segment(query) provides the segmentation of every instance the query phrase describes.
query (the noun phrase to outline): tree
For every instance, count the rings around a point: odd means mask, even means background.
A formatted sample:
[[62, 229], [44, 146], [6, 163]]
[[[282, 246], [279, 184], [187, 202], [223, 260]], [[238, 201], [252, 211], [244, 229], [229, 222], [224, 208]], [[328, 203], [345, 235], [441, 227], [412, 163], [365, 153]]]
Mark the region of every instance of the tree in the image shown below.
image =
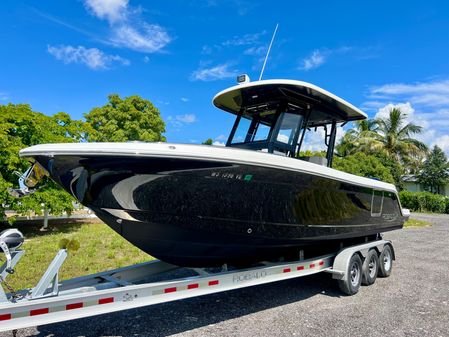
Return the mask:
[[362, 152], [358, 152], [353, 155], [349, 155], [345, 157], [341, 158], [337, 157], [334, 158], [333, 167], [335, 169], [360, 176], [377, 179], [387, 182], [392, 183], [396, 183], [389, 169], [385, 167], [379, 159], [372, 155], [368, 155]]
[[449, 183], [449, 165], [448, 160], [445, 154], [442, 149], [435, 145], [431, 152], [430, 152], [426, 161], [424, 162], [421, 173], [418, 176], [418, 182], [428, 189], [433, 193], [437, 193], [440, 194], [441, 187]]
[[[371, 154], [378, 159], [384, 167], [388, 169], [392, 176], [396, 187], [399, 190], [403, 190], [404, 188], [403, 176], [405, 172], [405, 170], [403, 166], [394, 159], [386, 154], [385, 152], [379, 152]], [[407, 169], [409, 168], [408, 166]]]
[[108, 103], [101, 107], [95, 107], [89, 113], [85, 114], [86, 121], [96, 132], [90, 135], [89, 140], [102, 142], [107, 141], [113, 142], [136, 141], [166, 141], [166, 139], [162, 134], [165, 130], [165, 122], [161, 119], [159, 110], [149, 101], [137, 96], [130, 96], [123, 99], [117, 94], [112, 94], [108, 96]]
[[413, 137], [414, 135], [422, 132], [422, 127], [411, 123], [404, 123], [407, 115], [397, 108], [392, 108], [389, 112], [388, 117], [377, 119], [378, 129], [371, 144], [371, 151], [380, 152], [384, 152], [389, 156], [396, 160], [398, 163], [405, 164], [412, 161], [416, 158], [425, 155], [427, 151], [427, 146]]
[[370, 147], [373, 140], [375, 139], [378, 128], [377, 121], [373, 119], [363, 120], [354, 122], [354, 128], [347, 131], [335, 148], [339, 156], [345, 156], [362, 150], [367, 151]]
[[72, 142], [85, 140], [93, 131], [89, 126], [81, 121], [74, 121], [65, 113], [59, 113], [53, 116], [47, 116], [41, 113], [33, 111], [28, 104], [9, 104], [0, 106], [0, 218], [4, 217], [6, 208], [17, 211], [22, 214], [34, 211], [39, 215], [45, 208], [56, 214], [66, 211], [73, 211], [72, 198], [52, 181], [48, 179], [42, 185], [44, 186], [35, 193], [20, 199], [13, 198], [6, 192], [9, 187], [17, 187], [18, 178], [14, 171], [23, 172], [29, 167], [30, 163], [18, 156], [19, 150], [26, 147], [42, 143]]
[[213, 145], [213, 139], [209, 138], [208, 139], [201, 143], [204, 145]]

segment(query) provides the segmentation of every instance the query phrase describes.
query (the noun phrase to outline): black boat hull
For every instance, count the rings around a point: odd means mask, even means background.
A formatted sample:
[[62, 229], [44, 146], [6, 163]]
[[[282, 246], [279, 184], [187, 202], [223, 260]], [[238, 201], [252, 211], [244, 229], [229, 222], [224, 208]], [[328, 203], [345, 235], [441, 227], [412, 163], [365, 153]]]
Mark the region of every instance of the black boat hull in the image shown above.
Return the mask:
[[374, 191], [370, 188], [302, 172], [251, 165], [178, 158], [159, 158], [136, 156], [58, 155], [53, 157], [36, 156], [35, 160], [48, 170], [51, 177], [82, 203], [93, 210], [97, 216], [131, 243], [154, 257], [180, 266], [199, 267], [214, 266], [226, 263], [249, 263], [269, 259], [292, 256], [296, 257], [300, 249], [311, 249], [329, 250], [344, 242], [352, 242], [383, 232], [401, 228], [405, 219], [402, 215], [396, 193], [389, 191]]

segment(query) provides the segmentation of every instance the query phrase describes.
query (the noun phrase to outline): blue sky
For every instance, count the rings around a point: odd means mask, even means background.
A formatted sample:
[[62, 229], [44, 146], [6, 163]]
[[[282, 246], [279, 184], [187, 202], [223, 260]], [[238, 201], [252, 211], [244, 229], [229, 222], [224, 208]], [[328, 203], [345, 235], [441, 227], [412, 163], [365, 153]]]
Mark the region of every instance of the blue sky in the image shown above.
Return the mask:
[[449, 4], [444, 1], [411, 2], [407, 1], [376, 1], [368, 5], [358, 1], [334, 2], [217, 0], [201, 1], [141, 1], [129, 0], [19, 1], [5, 0], [0, 6], [0, 103], [28, 103], [36, 110], [48, 115], [64, 110], [74, 118], [80, 118], [93, 107], [105, 104], [108, 94], [117, 93], [123, 96], [137, 94], [152, 101], [159, 109], [167, 125], [166, 138], [172, 142], [198, 143], [210, 137], [222, 143], [232, 126], [233, 117], [212, 107], [211, 99], [219, 91], [234, 84], [236, 74], [248, 73], [253, 80], [258, 78], [264, 55], [277, 22], [279, 28], [264, 75], [264, 79], [285, 78], [307, 81], [327, 89], [366, 111], [371, 117], [384, 115], [390, 106], [398, 105], [409, 114], [409, 120], [426, 127], [421, 139], [430, 145], [437, 144], [449, 153]]

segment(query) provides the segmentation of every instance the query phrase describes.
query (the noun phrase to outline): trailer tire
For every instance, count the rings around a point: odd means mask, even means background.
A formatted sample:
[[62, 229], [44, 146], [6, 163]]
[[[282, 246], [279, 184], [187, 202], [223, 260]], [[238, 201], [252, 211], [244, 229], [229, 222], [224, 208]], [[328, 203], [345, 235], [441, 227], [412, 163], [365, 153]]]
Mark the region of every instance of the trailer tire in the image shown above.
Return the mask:
[[376, 280], [378, 274], [379, 264], [379, 259], [377, 251], [374, 249], [370, 249], [364, 261], [362, 270], [363, 270], [362, 284], [368, 286], [374, 284]]
[[385, 245], [379, 257], [379, 267], [378, 276], [381, 277], [389, 277], [391, 273], [393, 266], [393, 252], [391, 246], [387, 244], [388, 245]]
[[347, 277], [343, 280], [337, 280], [341, 291], [348, 295], [353, 295], [358, 292], [361, 285], [362, 277], [362, 261], [359, 255], [356, 253], [352, 255], [352, 256], [349, 262], [346, 272]]

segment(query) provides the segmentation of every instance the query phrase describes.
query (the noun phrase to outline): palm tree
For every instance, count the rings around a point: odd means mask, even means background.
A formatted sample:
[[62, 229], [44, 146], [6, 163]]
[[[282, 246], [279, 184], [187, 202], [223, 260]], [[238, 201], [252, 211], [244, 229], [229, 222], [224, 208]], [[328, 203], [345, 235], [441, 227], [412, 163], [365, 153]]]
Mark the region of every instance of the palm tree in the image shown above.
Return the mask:
[[375, 138], [377, 134], [378, 127], [377, 120], [373, 119], [368, 119], [355, 122], [355, 127], [347, 131], [340, 141], [336, 148], [338, 155], [343, 156], [353, 154], [358, 151], [370, 152], [371, 144]]
[[414, 124], [405, 122], [407, 115], [397, 108], [392, 108], [389, 112], [388, 117], [383, 118], [379, 118], [376, 120], [378, 127], [374, 139], [370, 145], [372, 151], [382, 151], [394, 159], [400, 164], [409, 163], [425, 155], [428, 150], [427, 146], [413, 137], [414, 135], [422, 132], [422, 127]]

